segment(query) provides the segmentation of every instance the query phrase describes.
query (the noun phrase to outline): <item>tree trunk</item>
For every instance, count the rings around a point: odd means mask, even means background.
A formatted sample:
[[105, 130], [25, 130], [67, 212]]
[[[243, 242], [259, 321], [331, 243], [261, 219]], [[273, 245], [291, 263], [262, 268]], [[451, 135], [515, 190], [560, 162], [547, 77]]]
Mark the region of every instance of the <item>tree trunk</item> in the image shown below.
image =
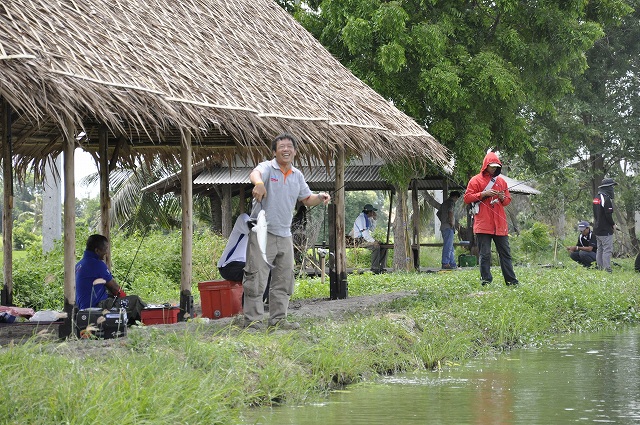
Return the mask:
[[397, 270], [412, 271], [410, 239], [408, 228], [408, 216], [407, 211], [408, 195], [406, 187], [400, 187], [396, 186], [395, 189], [397, 196], [396, 207], [396, 211], [393, 229], [394, 229], [394, 244], [393, 269]]

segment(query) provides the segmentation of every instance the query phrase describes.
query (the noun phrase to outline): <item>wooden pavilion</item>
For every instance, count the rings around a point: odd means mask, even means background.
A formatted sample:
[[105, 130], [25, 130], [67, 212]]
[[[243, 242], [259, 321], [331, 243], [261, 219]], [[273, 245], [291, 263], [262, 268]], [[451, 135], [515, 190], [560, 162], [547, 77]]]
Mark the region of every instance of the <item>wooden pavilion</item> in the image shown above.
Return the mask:
[[[253, 167], [237, 161], [231, 166], [225, 166], [202, 163], [194, 164], [192, 170], [193, 193], [210, 198], [212, 207], [214, 230], [218, 231], [225, 237], [229, 236], [234, 220], [232, 216], [232, 198], [238, 197], [238, 213], [246, 212], [250, 200], [252, 185], [249, 180], [249, 175]], [[344, 191], [358, 191], [369, 190], [386, 191], [391, 194], [391, 209], [396, 188], [381, 176], [381, 171], [384, 165], [380, 159], [366, 157], [353, 161], [344, 167]], [[413, 178], [406, 189], [411, 192], [412, 210], [419, 211], [418, 200], [418, 191], [445, 191], [454, 190], [465, 191], [466, 182], [457, 182], [445, 173], [435, 174], [435, 169], [433, 174]], [[325, 191], [331, 193], [335, 190], [335, 168], [331, 166], [309, 166], [301, 168], [312, 191]], [[144, 192], [154, 192], [160, 195], [171, 193], [180, 194], [182, 185], [181, 173], [174, 173], [144, 188]], [[442, 245], [437, 243], [420, 243], [420, 217], [414, 217], [411, 234], [414, 266], [419, 271], [420, 246], [437, 246]], [[525, 183], [503, 175], [512, 194], [527, 195], [538, 195], [539, 191]], [[388, 248], [393, 248], [393, 244], [389, 244], [389, 233], [391, 226], [391, 212], [389, 210], [387, 228], [387, 242]], [[436, 208], [440, 204], [427, 193], [424, 199]], [[466, 234], [472, 235], [472, 223], [470, 215], [466, 222], [467, 229]], [[460, 244], [467, 246], [472, 245], [474, 241], [470, 240]]]
[[[344, 163], [366, 151], [389, 162], [418, 157], [440, 168], [450, 160], [448, 151], [419, 125], [350, 73], [284, 10], [271, 0], [191, 0], [183, 3], [170, 0], [58, 0], [3, 0], [0, 10], [0, 129], [4, 185], [3, 223], [12, 223], [12, 178], [31, 169], [38, 178], [47, 163], [63, 154], [64, 196], [64, 310], [72, 314], [74, 305], [75, 225], [74, 149], [80, 147], [94, 154], [101, 177], [102, 234], [109, 237], [109, 173], [118, 163], [127, 165], [156, 160], [180, 164], [182, 171], [182, 248], [181, 305], [184, 313], [192, 309], [191, 285], [192, 213], [192, 166], [193, 162], [229, 163], [238, 155], [251, 164], [270, 156], [269, 145], [274, 136], [286, 130], [300, 138], [299, 159], [306, 163], [335, 164], [335, 203], [338, 214], [343, 206]], [[2, 304], [12, 304], [12, 230], [6, 224], [3, 233], [4, 260]], [[337, 257], [337, 275], [344, 271], [344, 259]], [[338, 219], [336, 233], [345, 235]]]

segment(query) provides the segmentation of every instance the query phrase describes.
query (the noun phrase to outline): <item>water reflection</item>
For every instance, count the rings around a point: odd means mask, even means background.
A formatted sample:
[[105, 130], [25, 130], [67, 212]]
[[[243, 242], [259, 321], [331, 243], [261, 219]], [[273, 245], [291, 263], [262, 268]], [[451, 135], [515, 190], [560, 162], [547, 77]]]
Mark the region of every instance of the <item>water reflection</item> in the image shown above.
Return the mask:
[[385, 424], [541, 424], [596, 423], [640, 424], [640, 379], [638, 346], [640, 339], [640, 329], [631, 329], [618, 333], [579, 335], [564, 339], [552, 347], [540, 349], [517, 350], [491, 359], [478, 359], [442, 371], [399, 375], [383, 378], [379, 382], [333, 393], [325, 402], [300, 406], [269, 409], [257, 409], [246, 412], [246, 424], [296, 424], [300, 425]]

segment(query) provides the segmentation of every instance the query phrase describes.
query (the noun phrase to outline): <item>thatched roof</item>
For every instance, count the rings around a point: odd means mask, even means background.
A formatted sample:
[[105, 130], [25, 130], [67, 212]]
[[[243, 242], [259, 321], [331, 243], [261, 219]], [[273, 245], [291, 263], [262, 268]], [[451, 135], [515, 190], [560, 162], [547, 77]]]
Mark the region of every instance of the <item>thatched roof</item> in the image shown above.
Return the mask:
[[339, 147], [346, 146], [348, 156], [369, 152], [383, 159], [426, 158], [441, 166], [448, 160], [448, 151], [419, 125], [355, 77], [274, 1], [266, 0], [191, 0], [180, 2], [172, 0], [3, 0], [0, 6], [0, 93], [16, 110], [12, 131], [15, 154], [24, 158], [39, 158], [61, 151], [60, 137], [65, 120], [72, 120], [89, 138], [78, 141], [86, 150], [96, 150], [99, 126], [107, 125], [111, 149], [119, 139], [122, 158], [163, 154], [171, 158], [178, 155], [183, 131], [194, 134], [194, 159], [227, 159], [239, 153], [254, 162], [270, 153], [267, 143], [284, 130], [292, 133], [302, 140], [299, 152], [304, 159], [331, 159]]

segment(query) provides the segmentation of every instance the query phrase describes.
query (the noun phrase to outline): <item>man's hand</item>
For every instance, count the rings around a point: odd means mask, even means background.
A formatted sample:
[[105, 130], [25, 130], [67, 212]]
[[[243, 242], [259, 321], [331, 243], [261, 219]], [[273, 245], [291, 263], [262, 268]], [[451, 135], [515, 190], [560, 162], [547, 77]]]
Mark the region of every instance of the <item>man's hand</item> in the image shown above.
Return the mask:
[[566, 249], [570, 252], [575, 252], [577, 250], [577, 246], [566, 246]]
[[331, 199], [331, 196], [328, 194], [324, 192], [318, 193], [318, 197], [324, 205], [328, 205]]
[[267, 195], [266, 189], [263, 183], [261, 181], [259, 184], [255, 184], [253, 189], [252, 191], [252, 195], [256, 201], [261, 202]]
[[127, 296], [125, 292], [122, 288], [120, 288], [116, 295], [117, 298], [125, 298]]

